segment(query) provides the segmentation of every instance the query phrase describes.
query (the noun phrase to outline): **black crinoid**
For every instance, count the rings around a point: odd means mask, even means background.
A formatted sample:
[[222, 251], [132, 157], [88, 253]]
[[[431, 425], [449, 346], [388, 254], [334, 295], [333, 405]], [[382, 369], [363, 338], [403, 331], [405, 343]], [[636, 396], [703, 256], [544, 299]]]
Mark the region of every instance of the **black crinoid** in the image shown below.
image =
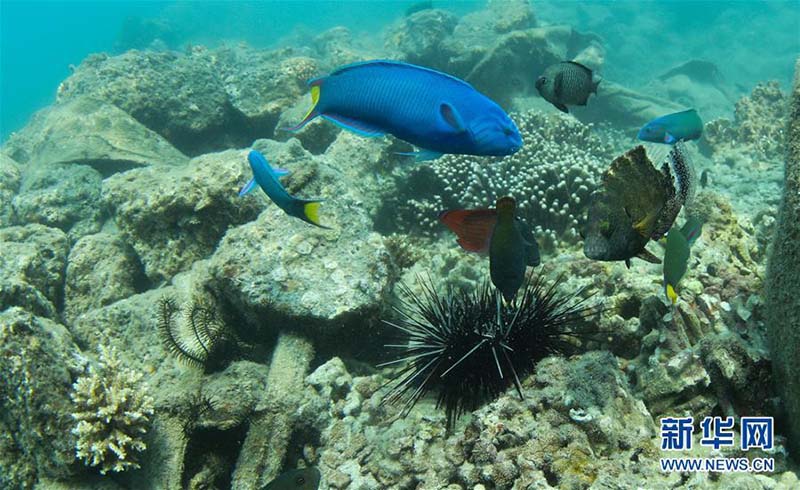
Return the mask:
[[423, 292], [415, 294], [405, 285], [401, 286], [404, 298], [396, 309], [400, 316], [399, 322], [384, 322], [400, 331], [402, 342], [386, 345], [403, 353], [397, 359], [380, 365], [384, 366], [406, 363], [388, 383], [389, 390], [382, 403], [403, 403], [401, 414], [405, 415], [429, 390], [437, 393], [437, 407], [446, 410], [447, 430], [452, 430], [454, 423], [463, 413], [470, 412], [487, 402], [495, 399], [512, 385], [523, 398], [521, 379], [532, 372], [537, 362], [547, 356], [572, 354], [578, 347], [580, 339], [590, 333], [586, 331], [587, 320], [600, 312], [601, 308], [588, 304], [588, 298], [580, 298], [581, 291], [567, 296], [556, 291], [561, 278], [548, 286], [541, 277], [528, 280], [518, 294], [514, 305], [503, 304], [499, 293], [487, 283], [473, 291], [448, 289], [445, 294], [438, 294], [429, 280], [419, 280]]
[[215, 309], [211, 304], [199, 299], [192, 300], [188, 307], [181, 308], [175, 299], [169, 296], [163, 296], [158, 303], [158, 328], [166, 348], [182, 362], [202, 368], [208, 373], [224, 368], [228, 362], [240, 356], [245, 346], [234, 332], [220, 318]]

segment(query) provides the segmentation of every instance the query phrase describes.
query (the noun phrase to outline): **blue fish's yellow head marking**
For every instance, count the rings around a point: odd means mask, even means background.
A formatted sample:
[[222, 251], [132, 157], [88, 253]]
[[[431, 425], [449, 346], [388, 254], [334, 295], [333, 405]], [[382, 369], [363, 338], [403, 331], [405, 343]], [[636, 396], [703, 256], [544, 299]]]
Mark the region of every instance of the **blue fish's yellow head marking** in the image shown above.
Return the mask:
[[523, 146], [522, 138], [516, 125], [502, 109], [497, 107], [486, 112], [471, 122], [469, 129], [473, 140], [478, 148], [479, 154], [486, 155], [503, 156], [515, 153]]

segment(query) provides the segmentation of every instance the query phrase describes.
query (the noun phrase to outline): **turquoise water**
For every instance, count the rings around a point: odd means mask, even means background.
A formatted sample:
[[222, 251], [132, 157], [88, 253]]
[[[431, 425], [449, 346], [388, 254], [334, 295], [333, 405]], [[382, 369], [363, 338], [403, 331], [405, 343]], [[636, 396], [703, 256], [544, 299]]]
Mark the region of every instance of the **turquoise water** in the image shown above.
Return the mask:
[[[180, 50], [189, 42], [213, 46], [223, 42], [245, 41], [257, 47], [276, 46], [281, 38], [295, 32], [317, 32], [342, 24], [364, 39], [396, 19], [417, 2], [387, 1], [269, 1], [259, 2], [225, 1], [170, 2], [156, 1], [27, 1], [3, 0], [0, 4], [0, 141], [24, 124], [32, 112], [52, 102], [58, 85], [70, 72], [70, 66], [79, 64], [86, 55], [95, 52], [119, 53], [127, 49], [147, 47], [157, 37], [165, 42], [161, 46]], [[688, 57], [707, 59], [717, 63], [725, 77], [742, 91], [758, 80], [776, 79], [785, 84], [790, 80], [792, 58], [796, 55], [800, 24], [797, 1], [667, 1], [656, 2], [608, 1], [535, 1], [537, 17], [549, 23], [570, 25], [600, 34], [607, 42], [609, 64], [604, 76], [636, 86]], [[434, 6], [458, 13], [469, 12], [482, 4], [478, 1], [434, 2]]]
[[[0, 490], [496, 490], [634, 488], [798, 490], [800, 485], [800, 125], [800, 1], [759, 1], [14, 1], [0, 2]], [[690, 460], [714, 471], [679, 466]]]

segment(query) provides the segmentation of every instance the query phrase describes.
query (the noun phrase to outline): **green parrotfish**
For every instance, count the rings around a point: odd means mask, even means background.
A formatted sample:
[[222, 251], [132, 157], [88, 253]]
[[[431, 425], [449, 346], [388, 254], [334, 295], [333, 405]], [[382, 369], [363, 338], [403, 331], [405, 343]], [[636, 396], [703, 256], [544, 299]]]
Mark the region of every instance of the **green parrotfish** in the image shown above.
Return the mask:
[[685, 111], [674, 113], [659, 117], [645, 124], [639, 131], [637, 136], [639, 140], [651, 142], [670, 144], [674, 144], [680, 141], [687, 141], [697, 139], [701, 136], [703, 128], [703, 123], [696, 110], [691, 109]]
[[496, 202], [496, 208], [480, 209], [450, 210], [440, 213], [439, 220], [458, 236], [457, 243], [467, 251], [489, 254], [491, 281], [501, 293], [506, 302], [511, 302], [524, 281], [526, 268], [540, 264], [540, 257], [538, 245], [529, 227], [516, 216], [516, 202], [511, 196], [500, 197]]
[[668, 232], [663, 263], [664, 286], [666, 296], [673, 305], [677, 302], [677, 285], [686, 272], [688, 267], [691, 246], [701, 234], [702, 222], [694, 217], [690, 217], [680, 229], [674, 227]]

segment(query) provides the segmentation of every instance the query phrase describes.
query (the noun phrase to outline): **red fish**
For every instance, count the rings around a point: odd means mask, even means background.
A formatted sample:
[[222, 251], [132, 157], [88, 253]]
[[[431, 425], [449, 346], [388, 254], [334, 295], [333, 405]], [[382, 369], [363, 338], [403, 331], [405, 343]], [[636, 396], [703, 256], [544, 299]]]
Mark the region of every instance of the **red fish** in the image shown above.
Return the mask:
[[490, 275], [493, 283], [507, 302], [511, 302], [524, 281], [524, 274], [527, 266], [537, 266], [540, 262], [538, 246], [529, 228], [515, 215], [516, 203], [512, 197], [504, 197], [497, 200], [496, 208], [443, 211], [438, 218], [458, 236], [457, 242], [467, 251], [490, 254]]

